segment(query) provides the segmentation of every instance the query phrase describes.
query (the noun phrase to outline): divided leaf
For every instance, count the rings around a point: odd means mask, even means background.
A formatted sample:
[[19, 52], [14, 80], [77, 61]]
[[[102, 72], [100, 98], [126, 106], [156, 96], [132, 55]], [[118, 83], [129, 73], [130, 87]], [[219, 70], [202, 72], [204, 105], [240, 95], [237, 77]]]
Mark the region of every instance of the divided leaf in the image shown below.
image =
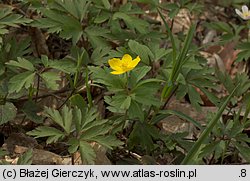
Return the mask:
[[32, 85], [33, 85], [34, 81], [35, 73], [30, 71], [25, 71], [27, 72], [20, 73], [12, 77], [9, 82], [9, 93], [18, 92], [24, 87], [27, 89]]
[[31, 131], [27, 132], [28, 135], [35, 136], [35, 138], [45, 137], [49, 137], [48, 138], [46, 142], [48, 144], [57, 142], [59, 139], [63, 139], [65, 136], [65, 134], [61, 131], [55, 128], [46, 126], [40, 126], [35, 129]]

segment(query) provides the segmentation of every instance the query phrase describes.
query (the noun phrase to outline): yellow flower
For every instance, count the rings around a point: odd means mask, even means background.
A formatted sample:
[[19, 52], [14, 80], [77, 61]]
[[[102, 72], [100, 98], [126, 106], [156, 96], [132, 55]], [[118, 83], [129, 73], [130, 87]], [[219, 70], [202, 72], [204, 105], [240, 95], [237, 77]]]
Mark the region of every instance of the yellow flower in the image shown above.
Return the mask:
[[140, 61], [140, 57], [138, 55], [133, 61], [132, 58], [129, 54], [125, 54], [122, 58], [122, 59], [117, 58], [113, 58], [108, 61], [108, 62], [110, 66], [114, 71], [111, 72], [111, 74], [122, 74], [131, 70], [135, 68]]
[[250, 12], [247, 6], [245, 5], [243, 5], [242, 8], [242, 13], [240, 10], [236, 9], [235, 10], [236, 14], [238, 14], [241, 18], [245, 20], [249, 20], [250, 18]]

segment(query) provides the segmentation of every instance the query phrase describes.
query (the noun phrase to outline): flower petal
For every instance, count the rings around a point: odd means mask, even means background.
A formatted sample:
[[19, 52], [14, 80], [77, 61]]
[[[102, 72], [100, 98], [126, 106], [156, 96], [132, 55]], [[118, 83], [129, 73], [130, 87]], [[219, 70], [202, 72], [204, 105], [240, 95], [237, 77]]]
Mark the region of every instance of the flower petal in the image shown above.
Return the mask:
[[248, 13], [248, 7], [245, 5], [243, 5], [242, 8], [242, 12], [243, 14]]
[[108, 61], [108, 62], [110, 66], [113, 70], [121, 70], [121, 66], [122, 64], [121, 60], [118, 58], [113, 58], [109, 60]]
[[129, 54], [125, 54], [122, 58], [122, 62], [123, 62], [127, 64], [130, 64], [128, 63], [132, 61], [132, 58]]
[[137, 65], [140, 61], [141, 60], [139, 56], [137, 56], [134, 60], [129, 63], [129, 67], [133, 68], [137, 66]]
[[243, 14], [242, 13], [239, 9], [235, 9], [236, 14], [238, 15], [242, 18], [243, 18]]
[[115, 74], [116, 75], [125, 73], [127, 71], [122, 70], [118, 71], [119, 70], [110, 72], [111, 74]]

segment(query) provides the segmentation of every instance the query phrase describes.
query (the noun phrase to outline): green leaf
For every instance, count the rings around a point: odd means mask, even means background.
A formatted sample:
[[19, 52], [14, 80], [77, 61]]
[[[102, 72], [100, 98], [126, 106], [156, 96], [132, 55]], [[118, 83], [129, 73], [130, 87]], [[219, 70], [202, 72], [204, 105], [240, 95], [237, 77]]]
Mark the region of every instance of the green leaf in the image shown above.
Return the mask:
[[105, 147], [109, 148], [110, 149], [114, 149], [111, 147], [117, 147], [123, 145], [124, 143], [119, 140], [114, 136], [110, 135], [106, 136], [95, 136], [97, 137], [93, 138], [93, 141], [95, 141]]
[[81, 133], [82, 123], [82, 113], [80, 109], [78, 108], [74, 108], [73, 111], [73, 121], [75, 125], [77, 134], [80, 134]]
[[111, 6], [109, 0], [101, 0], [103, 4], [106, 9], [110, 9]]
[[[182, 48], [180, 53], [177, 58], [175, 57], [177, 56], [173, 55], [173, 66], [170, 77], [167, 84], [165, 86], [163, 90], [161, 95], [161, 99], [169, 99], [170, 95], [171, 97], [172, 92], [175, 88], [175, 84], [174, 84], [179, 76], [180, 72], [185, 61], [188, 60], [188, 52], [190, 48], [190, 45], [192, 41], [195, 32], [196, 26], [197, 25], [192, 25], [189, 30], [187, 35], [186, 36], [183, 47]], [[170, 30], [169, 30], [170, 32], [171, 42], [174, 43], [174, 40]], [[173, 54], [175, 54], [174, 52], [177, 50], [173, 50]], [[161, 17], [163, 18], [162, 14]], [[173, 48], [175, 49], [174, 46]], [[165, 20], [164, 21], [165, 23]]]
[[100, 46], [100, 47], [95, 48], [91, 56], [91, 60], [97, 65], [103, 65], [101, 64], [106, 63], [107, 59], [108, 58], [104, 58], [109, 54], [110, 50], [110, 47], [104, 47]]
[[9, 121], [13, 120], [16, 116], [17, 112], [17, 109], [13, 103], [7, 102], [3, 105], [0, 105], [0, 125], [1, 125], [8, 122]]
[[62, 59], [64, 60], [57, 60], [49, 61], [48, 66], [55, 69], [59, 70], [68, 74], [73, 73], [77, 72], [76, 71], [76, 64], [73, 62], [67, 59]]
[[83, 140], [91, 141], [96, 137], [102, 135], [104, 138], [104, 135], [108, 133], [111, 128], [110, 125], [106, 124], [101, 124], [103, 125], [94, 126], [84, 131], [84, 133], [82, 133], [81, 138]]
[[220, 141], [215, 141], [209, 144], [206, 144], [201, 150], [200, 154], [199, 155], [200, 158], [205, 158], [203, 157], [209, 156], [213, 153], [218, 145], [219, 145]]
[[108, 36], [108, 32], [109, 34], [110, 32], [111, 31], [103, 27], [93, 26], [87, 26], [89, 27], [85, 28], [85, 31], [88, 37], [91, 44], [94, 48], [101, 47], [108, 47], [110, 46], [107, 40]]
[[143, 122], [144, 120], [144, 114], [141, 104], [138, 103], [134, 100], [132, 100], [129, 108], [128, 111], [129, 118], [132, 119], [139, 118], [139, 120]]
[[144, 122], [142, 123], [138, 121], [137, 121], [134, 126], [134, 128], [129, 137], [129, 147], [132, 148], [136, 146], [140, 145], [148, 152], [152, 151], [154, 148], [154, 144], [153, 140], [159, 138], [159, 131], [154, 126]]
[[120, 107], [122, 109], [127, 110], [130, 106], [131, 101], [131, 97], [129, 96], [126, 97], [126, 98], [122, 103]]
[[169, 37], [170, 37], [171, 42], [173, 51], [172, 57], [172, 61], [175, 61], [176, 59], [176, 54], [177, 50], [176, 47], [176, 43], [172, 32], [169, 26], [168, 25], [168, 24], [165, 19], [165, 18], [159, 9], [157, 9], [158, 12], [161, 18], [162, 19], [166, 29]]
[[14, 61], [12, 60], [6, 63], [8, 65], [19, 67], [30, 71], [33, 72], [35, 69], [32, 63], [24, 58], [17, 57], [17, 60], [19, 61]]
[[64, 129], [64, 130], [68, 135], [71, 131], [71, 129], [73, 118], [72, 109], [71, 109], [65, 105], [60, 112], [58, 110], [46, 107], [45, 108], [45, 115], [50, 118]]
[[78, 107], [81, 111], [82, 109], [83, 114], [84, 112], [85, 111], [87, 107], [87, 103], [86, 102], [80, 94], [76, 94], [72, 96], [71, 95], [70, 100], [71, 104]]
[[188, 94], [190, 101], [192, 105], [192, 106], [196, 108], [196, 110], [201, 111], [200, 103], [201, 105], [203, 102], [201, 98], [199, 93], [196, 91], [194, 87], [189, 85], [188, 88]]
[[18, 56], [19, 57], [22, 57], [29, 54], [32, 50], [30, 46], [31, 38], [26, 38], [23, 40], [18, 40], [14, 37], [7, 37], [5, 38], [4, 39], [4, 43], [2, 49], [2, 53], [1, 51], [0, 57], [6, 61], [12, 60], [16, 60]]
[[43, 121], [43, 117], [38, 115], [37, 112], [38, 114], [41, 110], [41, 109], [34, 101], [30, 100], [26, 101], [28, 102], [25, 102], [23, 107], [22, 110], [25, 114], [27, 117], [27, 118], [36, 123], [42, 123]]
[[80, 21], [82, 21], [85, 16], [86, 16], [87, 10], [91, 2], [92, 1], [84, 0], [79, 0], [67, 1], [55, 0], [53, 4], [52, 5], [52, 9], [60, 10], [60, 11], [71, 14], [72, 16], [76, 18]]
[[96, 154], [94, 150], [89, 143], [88, 143], [84, 141], [80, 141], [79, 145], [79, 149], [81, 157], [83, 163], [86, 162], [88, 164], [94, 164], [94, 161], [96, 157]]
[[59, 74], [55, 72], [45, 72], [40, 75], [45, 83], [47, 87], [53, 90], [58, 90], [59, 86], [57, 82], [57, 81], [61, 80]]
[[34, 72], [26, 71], [27, 72], [20, 73], [12, 77], [9, 82], [9, 93], [18, 92], [24, 87], [27, 89], [33, 84], [34, 80], [35, 74]]
[[[48, 32], [51, 33], [60, 33], [60, 36], [63, 38], [68, 39], [72, 38], [73, 45], [74, 44], [76, 44], [82, 35], [83, 33], [81, 25], [80, 20], [75, 19], [72, 15], [71, 17], [68, 13], [63, 13], [59, 11], [55, 11], [50, 9], [44, 9], [42, 10], [43, 14], [46, 18], [44, 18], [36, 19], [31, 25], [40, 28], [48, 28]], [[68, 1], [63, 1], [66, 2]]]
[[134, 29], [138, 31], [139, 33], [144, 34], [148, 32], [148, 28], [149, 24], [145, 21], [141, 19], [129, 15], [124, 12], [115, 12], [113, 16], [113, 20], [120, 19], [124, 20], [124, 21], [129, 28], [133, 30], [134, 30]]
[[33, 150], [32, 149], [28, 149], [24, 154], [20, 156], [17, 162], [17, 165], [31, 165], [32, 163], [32, 156]]
[[80, 144], [78, 139], [74, 138], [71, 138], [68, 142], [69, 146], [68, 149], [69, 153], [73, 154], [74, 153], [78, 150], [79, 147], [79, 143]]
[[35, 138], [45, 137], [49, 137], [48, 138], [46, 142], [48, 144], [57, 142], [59, 139], [63, 139], [65, 136], [65, 134], [61, 131], [55, 128], [46, 126], [40, 126], [35, 129], [31, 131], [27, 132], [28, 135], [35, 136]]
[[113, 92], [119, 91], [123, 91], [124, 89], [125, 84], [125, 80], [118, 76], [110, 74], [110, 70], [107, 68], [101, 69], [103, 68], [91, 66], [87, 68], [92, 72], [92, 76], [94, 80], [94, 82], [101, 84], [103, 84], [107, 86], [108, 90]]
[[152, 105], [156, 106], [160, 106], [161, 104], [160, 100], [156, 97], [158, 96], [152, 96], [156, 94], [160, 85], [159, 84], [159, 80], [155, 79], [145, 79], [147, 80], [140, 81], [135, 88], [132, 93], [134, 94], [134, 95], [133, 99], [139, 103], [144, 104], [142, 105], [147, 105], [151, 106]]
[[102, 124], [106, 124], [104, 123], [108, 121], [98, 119], [99, 113], [98, 113], [96, 108], [92, 107], [93, 108], [87, 109], [86, 110], [82, 116], [82, 130], [84, 131], [94, 126], [100, 125]]
[[131, 76], [133, 76], [135, 77], [134, 80], [135, 78], [134, 82], [137, 83], [144, 77], [145, 77], [145, 76], [151, 69], [151, 67], [147, 66], [143, 66], [141, 67], [136, 68], [132, 71], [131, 72]]
[[236, 142], [235, 145], [236, 147], [239, 151], [242, 157], [249, 163], [250, 163], [250, 147], [245, 144], [246, 145], [241, 144]]
[[129, 40], [128, 45], [131, 51], [140, 56], [141, 59], [144, 63], [149, 64], [150, 62], [150, 58], [151, 60], [154, 56], [150, 49], [145, 45], [139, 43], [134, 40]]
[[15, 9], [10, 6], [6, 7], [1, 7], [0, 16], [0, 34], [4, 34], [8, 33], [8, 31], [7, 26], [18, 27], [20, 25], [24, 25], [31, 22], [33, 20], [25, 18], [23, 16], [16, 14], [11, 10]]
[[207, 23], [206, 26], [212, 29], [218, 30], [218, 31], [222, 32], [226, 32], [230, 34], [233, 34], [232, 29], [229, 25], [230, 24], [220, 21], [219, 22], [215, 22]]
[[49, 60], [47, 56], [45, 55], [41, 55], [41, 62], [43, 63], [44, 67], [48, 67], [49, 65]]

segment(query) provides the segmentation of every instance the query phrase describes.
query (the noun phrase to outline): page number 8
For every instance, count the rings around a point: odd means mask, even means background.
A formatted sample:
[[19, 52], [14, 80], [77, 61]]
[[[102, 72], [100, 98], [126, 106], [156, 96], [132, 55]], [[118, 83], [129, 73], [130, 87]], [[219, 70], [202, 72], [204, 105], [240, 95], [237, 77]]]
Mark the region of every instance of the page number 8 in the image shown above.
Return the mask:
[[246, 177], [246, 169], [241, 169], [241, 172], [240, 177]]

